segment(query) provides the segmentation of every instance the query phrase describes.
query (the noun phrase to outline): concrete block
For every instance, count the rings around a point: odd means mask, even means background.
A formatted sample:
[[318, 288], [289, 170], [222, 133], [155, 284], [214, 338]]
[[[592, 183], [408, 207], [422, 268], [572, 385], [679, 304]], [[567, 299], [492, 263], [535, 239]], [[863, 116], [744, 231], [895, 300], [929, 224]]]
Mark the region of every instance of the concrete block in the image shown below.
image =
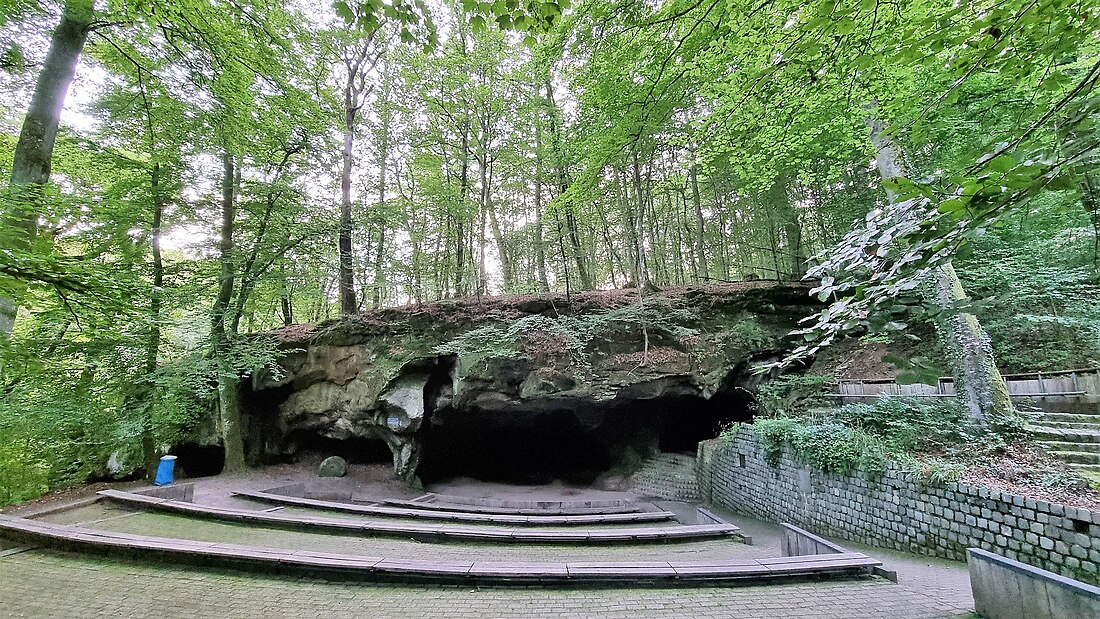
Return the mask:
[[1100, 589], [1074, 580], [978, 549], [969, 549], [968, 560], [976, 611], [988, 619], [1067, 619], [1071, 617], [1100, 617]]

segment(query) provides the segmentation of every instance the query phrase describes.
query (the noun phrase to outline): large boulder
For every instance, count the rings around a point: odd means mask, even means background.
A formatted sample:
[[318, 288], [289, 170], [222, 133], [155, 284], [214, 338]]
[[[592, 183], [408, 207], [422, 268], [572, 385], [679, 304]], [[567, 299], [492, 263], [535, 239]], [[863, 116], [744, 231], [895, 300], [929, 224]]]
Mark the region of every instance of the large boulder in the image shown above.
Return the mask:
[[347, 473], [348, 465], [345, 459], [338, 456], [331, 456], [322, 461], [319, 467], [318, 474], [321, 477], [344, 477]]

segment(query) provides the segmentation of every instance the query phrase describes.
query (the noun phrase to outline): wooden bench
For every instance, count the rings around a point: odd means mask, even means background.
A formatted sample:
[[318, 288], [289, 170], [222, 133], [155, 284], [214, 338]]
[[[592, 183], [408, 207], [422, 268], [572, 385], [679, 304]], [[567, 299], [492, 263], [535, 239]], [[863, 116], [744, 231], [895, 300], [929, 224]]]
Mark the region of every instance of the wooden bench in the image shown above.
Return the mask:
[[521, 529], [491, 526], [467, 526], [452, 524], [424, 524], [340, 519], [270, 513], [211, 506], [134, 494], [115, 490], [103, 490], [98, 493], [107, 499], [123, 505], [205, 519], [212, 519], [240, 523], [253, 523], [263, 526], [359, 535], [393, 536], [427, 540], [462, 541], [488, 541], [530, 543], [606, 543], [676, 541], [690, 541], [731, 536], [740, 530], [732, 525], [690, 525], [594, 529]]
[[[641, 507], [632, 505], [612, 507], [547, 507], [543, 508], [533, 507], [494, 507], [469, 504], [434, 501], [406, 500], [387, 498], [379, 501], [371, 501], [361, 500], [353, 501], [363, 504], [372, 504], [381, 503], [387, 505], [425, 510], [458, 512], [482, 514], [559, 516], [570, 515], [591, 515], [645, 513]], [[647, 512], [653, 514], [664, 512]]]
[[572, 584], [639, 585], [684, 585], [855, 576], [865, 575], [880, 562], [859, 553], [851, 553], [745, 560], [701, 562], [594, 562], [536, 563], [461, 561], [439, 561], [337, 554], [302, 550], [287, 550], [100, 531], [0, 515], [0, 535], [25, 543], [71, 551], [80, 551], [145, 560], [162, 565], [166, 563], [240, 568], [250, 572], [296, 573], [335, 580], [504, 584], [544, 584], [559, 586]]
[[591, 499], [587, 500], [579, 499], [575, 500], [551, 499], [503, 499], [480, 497], [471, 497], [459, 495], [448, 495], [433, 493], [428, 493], [425, 498], [436, 502], [496, 508], [559, 509], [596, 509], [634, 507], [634, 500], [618, 499]]
[[329, 501], [253, 491], [238, 491], [232, 493], [236, 496], [273, 504], [286, 505], [366, 515], [374, 515], [416, 519], [455, 521], [459, 522], [522, 525], [573, 525], [654, 522], [672, 519], [676, 515], [667, 511], [606, 514], [568, 515], [519, 515], [484, 513], [476, 513], [465, 511], [436, 511], [425, 509], [413, 509], [381, 505], [368, 505]]

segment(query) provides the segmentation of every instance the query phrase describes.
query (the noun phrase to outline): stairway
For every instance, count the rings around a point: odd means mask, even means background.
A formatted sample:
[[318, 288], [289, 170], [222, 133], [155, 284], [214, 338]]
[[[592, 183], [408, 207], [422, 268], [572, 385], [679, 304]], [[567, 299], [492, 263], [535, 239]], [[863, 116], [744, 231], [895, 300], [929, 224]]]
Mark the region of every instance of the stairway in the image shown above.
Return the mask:
[[1026, 413], [1029, 419], [1029, 428], [1039, 443], [1045, 447], [1050, 455], [1066, 462], [1072, 467], [1082, 472], [1100, 474], [1100, 410], [1095, 414], [1030, 412]]
[[695, 474], [695, 456], [673, 453], [661, 453], [656, 457], [646, 460], [633, 478], [635, 491], [646, 496], [684, 502], [699, 502], [700, 496]]

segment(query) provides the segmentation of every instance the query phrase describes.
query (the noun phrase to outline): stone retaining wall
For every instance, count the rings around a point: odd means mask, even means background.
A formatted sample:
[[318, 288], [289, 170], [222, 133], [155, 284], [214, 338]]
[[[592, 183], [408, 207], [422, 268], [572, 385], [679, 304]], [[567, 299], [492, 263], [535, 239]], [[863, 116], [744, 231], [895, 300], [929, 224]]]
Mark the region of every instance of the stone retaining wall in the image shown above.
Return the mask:
[[750, 427], [743, 427], [733, 439], [715, 439], [700, 444], [696, 470], [701, 494], [709, 502], [746, 515], [774, 522], [789, 522], [825, 534], [877, 546], [964, 561], [968, 547], [982, 548], [1030, 565], [1095, 584], [1100, 584], [1100, 513], [1038, 501], [994, 489], [951, 483], [943, 487], [922, 487], [905, 472], [893, 468], [877, 479], [859, 473], [840, 475], [813, 470], [784, 453], [777, 467], [768, 465]]

